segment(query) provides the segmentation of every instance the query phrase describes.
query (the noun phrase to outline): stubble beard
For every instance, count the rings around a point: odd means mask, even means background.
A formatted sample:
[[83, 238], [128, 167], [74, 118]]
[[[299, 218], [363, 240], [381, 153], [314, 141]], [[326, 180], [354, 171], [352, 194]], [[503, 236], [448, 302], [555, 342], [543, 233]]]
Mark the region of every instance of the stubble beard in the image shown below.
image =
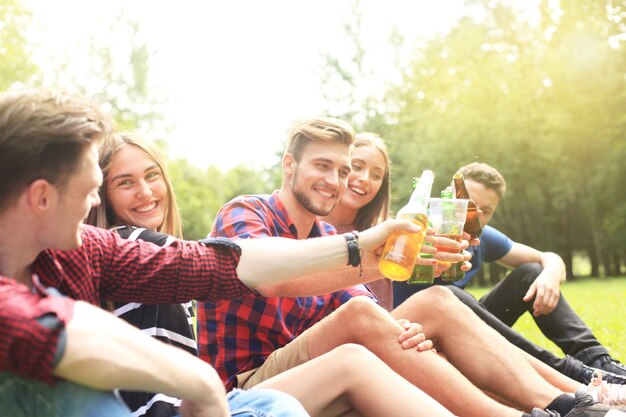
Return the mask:
[[301, 191], [297, 186], [298, 183], [297, 178], [297, 170], [292, 180], [291, 184], [291, 188], [294, 195], [298, 203], [308, 211], [313, 214], [317, 216], [326, 216], [331, 213], [337, 204], [337, 202], [330, 207], [330, 209], [324, 209], [321, 207], [316, 207], [311, 200], [302, 189]]

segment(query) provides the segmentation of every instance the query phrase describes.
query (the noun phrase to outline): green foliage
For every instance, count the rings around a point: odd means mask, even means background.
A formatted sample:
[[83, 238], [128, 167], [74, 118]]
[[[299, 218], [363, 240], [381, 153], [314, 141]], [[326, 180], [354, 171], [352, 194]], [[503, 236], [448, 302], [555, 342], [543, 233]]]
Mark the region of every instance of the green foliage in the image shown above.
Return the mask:
[[[104, 38], [91, 37], [89, 45], [90, 63], [90, 75], [79, 84], [85, 91], [107, 105], [117, 122], [119, 130], [130, 130], [137, 129], [143, 131], [155, 130], [154, 126], [165, 120], [160, 109], [167, 97], [160, 96], [155, 92], [159, 90], [150, 83], [149, 72], [152, 52], [145, 41], [140, 36], [140, 25], [138, 20], [127, 18], [122, 10], [117, 19], [108, 26], [108, 36]], [[119, 41], [115, 47], [111, 40], [125, 38], [124, 48], [120, 48]]]
[[[568, 282], [562, 285], [562, 293], [572, 307], [592, 330], [594, 334], [603, 345], [607, 348], [614, 358], [621, 360], [626, 360], [626, 324], [623, 319], [626, 315], [626, 307], [623, 301], [626, 296], [626, 279], [604, 279], [593, 278], [573, 283]], [[513, 327], [530, 340], [547, 349], [560, 357], [564, 355], [559, 348], [540, 332], [529, 313], [525, 313]], [[478, 299], [489, 290], [476, 288], [468, 290]]]
[[248, 166], [239, 165], [226, 172], [224, 176], [224, 182], [225, 194], [224, 192], [225, 201], [228, 201], [238, 196], [243, 195], [271, 193], [275, 188], [270, 185], [270, 177], [268, 173], [247, 167]]
[[32, 50], [25, 37], [25, 33], [31, 21], [31, 13], [16, 0], [2, 0], [0, 3], [0, 91], [7, 89], [18, 83], [28, 83], [32, 77], [38, 70], [37, 66], [32, 62]]
[[204, 170], [192, 165], [185, 159], [179, 159], [169, 163], [169, 167], [173, 186], [176, 192], [183, 222], [184, 238], [194, 240], [205, 238], [211, 230], [217, 212], [225, 203], [240, 195], [270, 193], [275, 189], [269, 170], [256, 170], [243, 166], [238, 166], [222, 173], [217, 167], [211, 166]]
[[97, 100], [116, 120], [118, 131], [137, 130], [151, 136], [164, 134], [168, 127], [164, 125], [163, 106], [168, 97], [162, 93], [163, 89], [153, 84], [150, 78], [150, 64], [153, 53], [146, 40], [142, 38], [139, 20], [128, 15], [122, 8], [113, 20], [97, 19], [97, 27], [89, 36], [78, 37], [62, 51], [45, 52], [46, 70], [40, 77], [42, 84], [76, 90]]
[[184, 238], [194, 240], [205, 238], [210, 231], [215, 215], [223, 203], [223, 181], [221, 172], [216, 167], [210, 167], [204, 170], [192, 165], [185, 159], [180, 159], [169, 163], [169, 168], [174, 189], [175, 189], [183, 221]]
[[[617, 256], [623, 260], [626, 247], [623, 215], [626, 211], [621, 180], [626, 173], [623, 161], [626, 156], [626, 46], [626, 1], [596, 0], [541, 2], [538, 21], [523, 20], [513, 2], [476, 0], [469, 3], [466, 14], [445, 34], [417, 43], [408, 66], [396, 68], [402, 73], [401, 81], [389, 87], [383, 99], [374, 107], [369, 99], [362, 100], [364, 122], [357, 126], [376, 131], [387, 140], [391, 151], [394, 209], [399, 208], [410, 194], [410, 180], [426, 168], [433, 169], [437, 175], [433, 189], [436, 193], [447, 184], [458, 167], [474, 161], [485, 162], [498, 168], [508, 181], [508, 191], [493, 221], [494, 226], [502, 228], [514, 239], [542, 249], [557, 252], [565, 258], [570, 272], [574, 250], [589, 254], [596, 273], [622, 273], [609, 259]], [[359, 71], [340, 73], [359, 89]], [[344, 117], [359, 122], [353, 112], [347, 112]], [[360, 38], [351, 33], [349, 38], [358, 43]]]

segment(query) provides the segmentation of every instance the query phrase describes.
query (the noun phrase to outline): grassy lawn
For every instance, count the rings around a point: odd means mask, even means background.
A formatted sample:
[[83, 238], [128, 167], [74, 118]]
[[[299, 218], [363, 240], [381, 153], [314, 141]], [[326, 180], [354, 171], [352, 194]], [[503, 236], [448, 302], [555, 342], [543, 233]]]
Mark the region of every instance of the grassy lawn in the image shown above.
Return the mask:
[[[594, 279], [590, 278], [573, 282], [568, 282], [562, 285], [562, 293], [572, 307], [591, 329], [599, 340], [611, 353], [614, 358], [626, 363], [626, 278], [604, 279]], [[559, 348], [546, 338], [537, 328], [530, 314], [525, 313], [514, 326], [515, 329], [537, 344], [545, 347], [559, 356], [564, 356]], [[478, 298], [489, 290], [485, 288], [472, 288], [468, 291]]]

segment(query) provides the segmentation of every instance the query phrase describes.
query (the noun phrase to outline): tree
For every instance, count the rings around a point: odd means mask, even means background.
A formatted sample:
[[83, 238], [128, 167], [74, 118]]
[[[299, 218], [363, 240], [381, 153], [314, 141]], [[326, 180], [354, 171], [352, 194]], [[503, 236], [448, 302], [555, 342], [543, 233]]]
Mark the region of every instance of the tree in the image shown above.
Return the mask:
[[27, 29], [32, 20], [30, 11], [23, 7], [18, 0], [3, 0], [0, 3], [0, 90], [5, 90], [17, 84], [27, 84], [38, 71], [38, 67], [32, 62], [32, 51], [25, 35]]
[[[444, 38], [430, 44], [403, 84], [420, 85], [422, 99], [399, 112], [398, 124], [408, 125], [419, 113], [425, 153], [430, 159], [434, 154], [436, 166], [448, 166], [452, 169], [475, 158], [499, 167], [509, 182], [510, 196], [504, 200], [496, 220], [515, 239], [558, 252], [570, 261], [575, 249], [591, 251], [601, 264], [606, 241], [605, 228], [599, 222], [599, 214], [618, 204], [601, 189], [614, 182], [606, 168], [617, 138], [624, 137], [623, 113], [624, 87], [623, 51], [609, 47], [606, 28], [611, 25], [604, 5], [590, 2], [563, 2], [560, 10], [549, 9], [544, 3], [541, 25], [537, 26], [519, 20], [510, 7], [499, 3], [475, 2], [483, 13], [484, 19], [465, 18]], [[416, 89], [398, 92], [401, 99], [409, 99]]]
[[[92, 33], [84, 38], [76, 39], [75, 44], [69, 45], [62, 54], [53, 50], [45, 59], [49, 67], [44, 75], [42, 84], [77, 89], [82, 93], [95, 99], [116, 119], [118, 130], [137, 130], [151, 137], [160, 138], [168, 132], [170, 126], [164, 125], [163, 106], [167, 98], [164, 87], [154, 85], [150, 78], [150, 61], [154, 51], [143, 38], [140, 25], [138, 20], [127, 15], [122, 8], [112, 21], [99, 20]], [[75, 58], [83, 55], [83, 59]]]
[[204, 170], [192, 165], [185, 159], [179, 159], [169, 163], [169, 168], [173, 185], [180, 208], [183, 224], [184, 238], [192, 240], [206, 238], [212, 226], [215, 215], [224, 202], [223, 193], [223, 175], [216, 167], [210, 167]]
[[393, 67], [393, 61], [398, 61], [398, 56], [394, 55], [403, 42], [403, 38], [397, 30], [393, 30], [388, 39], [381, 42], [367, 43], [362, 37], [369, 28], [368, 24], [377, 24], [373, 22], [366, 22], [360, 0], [353, 0], [351, 4], [352, 14], [343, 25], [343, 33], [346, 39], [338, 39], [337, 51], [333, 53], [323, 53], [320, 71], [321, 86], [325, 99], [328, 104], [326, 111], [330, 116], [346, 120], [358, 131], [371, 131], [380, 132], [386, 125], [384, 118], [387, 112], [383, 95], [388, 84], [380, 82], [382, 65], [378, 58], [379, 54], [385, 54]]
[[[375, 126], [389, 144], [392, 162], [394, 207], [408, 198], [410, 179], [426, 168], [434, 169], [437, 175], [433, 190], [444, 188], [458, 167], [473, 161], [485, 162], [498, 168], [508, 180], [508, 191], [494, 219], [494, 225], [503, 229], [513, 238], [541, 249], [558, 252], [566, 260], [571, 277], [573, 253], [588, 252], [598, 273], [621, 272], [614, 265], [623, 263], [626, 247], [623, 216], [626, 211], [620, 179], [624, 176], [625, 122], [626, 69], [624, 41], [626, 37], [626, 2], [609, 0], [602, 2], [591, 0], [551, 2], [541, 1], [536, 20], [524, 19], [511, 1], [468, 0], [465, 15], [447, 33], [417, 42], [408, 66], [396, 68], [402, 73], [401, 81], [389, 86], [373, 117], [368, 117], [363, 126]], [[359, 80], [352, 72], [345, 77]]]

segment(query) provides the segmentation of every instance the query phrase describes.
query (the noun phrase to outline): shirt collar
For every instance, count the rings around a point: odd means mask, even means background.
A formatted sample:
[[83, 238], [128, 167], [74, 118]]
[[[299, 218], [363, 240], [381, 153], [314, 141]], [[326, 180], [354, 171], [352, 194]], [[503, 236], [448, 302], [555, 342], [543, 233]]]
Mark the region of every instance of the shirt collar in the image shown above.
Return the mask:
[[[279, 191], [275, 190], [270, 196], [268, 200], [271, 207], [273, 211], [288, 227], [293, 236], [297, 236], [297, 231], [294, 222], [290, 218], [286, 208], [279, 196]], [[322, 224], [317, 217], [307, 237], [306, 238], [320, 237], [324, 235], [323, 230]]]

